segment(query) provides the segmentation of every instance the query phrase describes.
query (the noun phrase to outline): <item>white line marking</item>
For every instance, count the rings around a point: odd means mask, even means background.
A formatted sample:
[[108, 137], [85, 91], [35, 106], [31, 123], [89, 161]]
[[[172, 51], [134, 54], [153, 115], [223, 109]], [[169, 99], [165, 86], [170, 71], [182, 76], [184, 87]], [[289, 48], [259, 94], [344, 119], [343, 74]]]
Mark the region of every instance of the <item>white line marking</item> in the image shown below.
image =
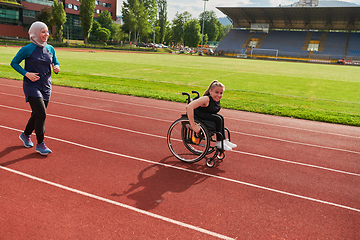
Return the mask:
[[351, 175], [355, 176], [360, 177], [360, 174], [333, 169], [319, 166], [308, 164], [286, 160], [273, 157], [256, 154], [252, 153], [244, 152], [236, 150], [232, 150], [232, 152], [234, 152], [246, 155], [263, 158], [276, 161], [298, 165], [314, 168], [330, 171], [344, 174]]
[[[264, 125], [273, 126], [281, 128], [286, 128], [298, 130], [311, 132], [337, 136], [353, 138], [360, 139], [360, 136], [356, 136], [341, 134], [326, 132], [324, 132], [316, 130], [300, 128], [282, 125], [267, 123], [254, 121], [250, 120], [233, 118], [229, 117], [225, 117], [228, 119], [232, 119], [231, 120], [253, 123]], [[54, 93], [66, 95], [93, 99], [111, 102], [115, 102], [120, 103], [132, 105], [143, 107], [148, 107], [160, 109], [162, 110], [180, 112], [180, 111], [172, 109], [156, 107], [127, 102], [110, 100], [106, 99], [98, 98], [93, 98], [85, 96], [72, 94], [65, 93], [53, 91]], [[20, 87], [3, 84], [0, 83], [0, 85], [8, 86], [18, 88]], [[7, 93], [2, 93], [5, 94]]]
[[[330, 171], [345, 174], [357, 176], [360, 176], [360, 174], [333, 169], [315, 165], [302, 163], [293, 161], [276, 158], [268, 156], [251, 153], [234, 150], [231, 152], [234, 152], [246, 155], [254, 156], [256, 157], [263, 158], [286, 163], [299, 165], [314, 168]], [[141, 132], [123, 128], [108, 125], [92, 122], [61, 116], [51, 114], [47, 114], [47, 115], [72, 121], [82, 122], [83, 123], [95, 125], [105, 127], [133, 133], [138, 134], [164, 139], [167, 139], [167, 137], [148, 133]], [[8, 108], [10, 109], [22, 111], [30, 112], [30, 110], [21, 109], [13, 107], [5, 106], [0, 104], [0, 107]]]
[[[351, 153], [360, 154], [360, 152], [358, 152], [350, 150], [335, 148], [324, 146], [293, 141], [276, 138], [251, 134], [240, 132], [232, 131], [232, 132], [237, 134], [250, 136], [278, 141], [286, 142], [290, 143], [319, 148], [328, 149], [338, 151], [348, 152]], [[148, 119], [152, 120], [165, 122], [172, 123], [173, 121], [144, 116], [131, 114], [115, 111], [95, 108], [77, 105], [64, 103], [53, 101], [51, 102], [55, 103], [60, 104], [68, 106], [87, 109], [96, 111], [100, 111], [118, 114], [134, 117]], [[9, 96], [21, 97], [16, 95], [4, 93], [0, 93], [0, 94], [11, 95]], [[340, 135], [343, 137], [351, 137], [356, 138], [358, 137], [346, 135]], [[5, 105], [1, 105], [1, 106], [6, 107]], [[238, 120], [241, 121], [246, 121], [244, 120]]]
[[294, 141], [270, 137], [257, 135], [255, 134], [251, 134], [240, 132], [235, 131], [231, 131], [231, 133], [235, 133], [241, 135], [245, 135], [253, 137], [268, 139], [276, 141], [279, 141], [288, 143], [301, 145], [308, 146], [312, 147], [321, 148], [338, 151], [348, 152], [351, 153], [360, 154], [360, 152], [349, 150], [337, 148], [330, 147], [318, 145], [305, 143]]
[[[219, 179], [226, 181], [240, 184], [260, 189], [281, 194], [297, 198], [315, 202], [337, 207], [353, 211], [360, 213], [360, 209], [358, 209], [343, 205], [334, 203], [313, 198], [300, 195], [287, 192], [266, 187], [237, 180], [219, 176], [211, 174], [201, 172], [189, 169], [185, 169], [180, 167], [174, 166], [145, 159], [131, 156], [113, 152], [88, 146], [81, 144], [53, 137], [45, 136], [45, 138], [54, 140], [76, 146], [108, 154], [122, 157], [139, 161], [163, 166], [176, 169], [183, 171], [189, 172]], [[0, 127], [11, 130], [22, 132], [22, 130], [20, 130], [0, 125]]]
[[[249, 120], [243, 119], [239, 119], [228, 117], [226, 118], [228, 119], [246, 122], [259, 124], [264, 125], [273, 126], [281, 128], [285, 128], [297, 130], [304, 131], [312, 132], [317, 133], [331, 135], [339, 136], [344, 137], [360, 139], [360, 136], [356, 136], [341, 134], [334, 133], [328, 132], [319, 131], [317, 130], [307, 129], [295, 127], [283, 125], [274, 124], [268, 123], [260, 122]], [[352, 126], [348, 126], [350, 127], [354, 127], [354, 129], [357, 127]]]
[[130, 210], [144, 215], [177, 225], [183, 227], [187, 228], [221, 239], [234, 239], [229, 237], [201, 228], [188, 224], [169, 218], [156, 214], [136, 208], [125, 204], [121, 203], [105, 198], [89, 193], [79, 190], [72, 188], [56, 183], [36, 177], [22, 172], [11, 169], [6, 167], [0, 166], [1, 169], [29, 178], [33, 180], [41, 182], [62, 189], [78, 194], [111, 204]]

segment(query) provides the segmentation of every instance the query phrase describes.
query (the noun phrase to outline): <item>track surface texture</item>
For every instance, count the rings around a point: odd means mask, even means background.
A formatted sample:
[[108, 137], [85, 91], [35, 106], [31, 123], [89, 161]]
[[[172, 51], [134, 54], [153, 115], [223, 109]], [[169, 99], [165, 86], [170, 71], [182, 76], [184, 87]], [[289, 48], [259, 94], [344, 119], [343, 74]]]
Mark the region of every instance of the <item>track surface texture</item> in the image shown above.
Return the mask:
[[[208, 168], [203, 160], [193, 164], [183, 163], [172, 156], [167, 146], [166, 136], [169, 126], [185, 112], [185, 103], [177, 103], [54, 86], [48, 109], [45, 143], [54, 152], [46, 156], [36, 153], [34, 148], [26, 149], [18, 137], [23, 130], [30, 115], [30, 108], [24, 99], [21, 81], [0, 79], [0, 134], [1, 138], [0, 155], [0, 239], [235, 239], [359, 239], [360, 233], [360, 128], [355, 127], [315, 122], [222, 109], [220, 113], [225, 117], [225, 125], [231, 130], [231, 140], [239, 146], [231, 152], [226, 152], [226, 157], [213, 168]], [[33, 143], [37, 139], [32, 135]]]

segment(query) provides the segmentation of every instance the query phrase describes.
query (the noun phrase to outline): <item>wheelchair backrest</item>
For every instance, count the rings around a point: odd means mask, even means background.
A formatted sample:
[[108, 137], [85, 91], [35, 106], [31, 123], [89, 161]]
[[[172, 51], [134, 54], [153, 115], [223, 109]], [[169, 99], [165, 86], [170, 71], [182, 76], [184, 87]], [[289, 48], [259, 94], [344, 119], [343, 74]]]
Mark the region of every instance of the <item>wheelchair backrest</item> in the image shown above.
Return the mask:
[[192, 93], [198, 95], [196, 96], [192, 99], [191, 100], [190, 94], [186, 92], [182, 92], [182, 95], [186, 95], [187, 97], [187, 101], [188, 105], [191, 101], [198, 99], [200, 96], [199, 92], [198, 91], [194, 91], [193, 89]]

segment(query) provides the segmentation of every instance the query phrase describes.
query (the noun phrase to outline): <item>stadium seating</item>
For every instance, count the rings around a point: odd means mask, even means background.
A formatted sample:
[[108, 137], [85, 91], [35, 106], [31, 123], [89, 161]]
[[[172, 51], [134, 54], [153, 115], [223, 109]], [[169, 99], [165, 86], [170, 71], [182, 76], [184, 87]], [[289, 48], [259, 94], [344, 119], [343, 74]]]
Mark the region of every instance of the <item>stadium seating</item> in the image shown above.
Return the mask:
[[[306, 48], [306, 41], [312, 40], [313, 41], [319, 41], [319, 51], [314, 52], [312, 56], [317, 57], [322, 55], [332, 59], [339, 59], [347, 56], [352, 57], [360, 57], [360, 33], [334, 32], [304, 31], [282, 31], [271, 31], [265, 35], [261, 42], [259, 42], [257, 48], [262, 49], [275, 49], [279, 50], [278, 55], [280, 57], [295, 57], [306, 58], [310, 55]], [[226, 53], [246, 53], [247, 49], [244, 44], [252, 38], [256, 38], [260, 39], [264, 33], [260, 32], [251, 33], [249, 30], [236, 29], [232, 29], [218, 46], [216, 52], [222, 51]], [[269, 51], [268, 53], [265, 51], [254, 51], [254, 53], [264, 55], [274, 55], [274, 51]]]
[[307, 35], [307, 32], [303, 31], [292, 32], [288, 31], [270, 31], [266, 36], [260, 47], [262, 49], [278, 49], [279, 51], [279, 56], [291, 56], [295, 54], [298, 56], [307, 56], [307, 51], [303, 51], [301, 50]]
[[217, 52], [221, 51], [231, 53], [245, 53], [247, 48], [245, 48], [241, 47], [246, 40], [249, 35], [250, 31], [248, 30], [232, 29], [227, 35], [217, 48], [216, 51]]
[[333, 59], [337, 59], [341, 58], [345, 56], [347, 37], [347, 33], [343, 32], [328, 32], [326, 38], [324, 45], [323, 51], [314, 52], [315, 55], [331, 55], [332, 60]]
[[348, 49], [347, 56], [352, 57], [360, 57], [360, 33], [351, 33], [350, 36], [348, 45]]

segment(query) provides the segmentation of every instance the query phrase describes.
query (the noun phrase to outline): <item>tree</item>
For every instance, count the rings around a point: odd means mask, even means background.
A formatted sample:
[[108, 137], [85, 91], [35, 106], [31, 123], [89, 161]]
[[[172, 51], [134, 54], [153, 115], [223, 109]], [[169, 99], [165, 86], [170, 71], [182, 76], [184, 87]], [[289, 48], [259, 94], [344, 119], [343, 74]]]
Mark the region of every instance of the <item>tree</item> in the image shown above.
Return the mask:
[[99, 22], [101, 26], [105, 28], [110, 29], [111, 24], [113, 21], [111, 17], [109, 12], [106, 10], [104, 11], [98, 15], [97, 20]]
[[167, 22], [167, 0], [158, 0], [158, 14], [159, 18], [158, 20], [158, 24], [160, 28], [160, 35], [159, 37], [160, 41], [158, 42], [163, 43], [164, 41], [166, 28]]
[[123, 31], [125, 31], [129, 32], [129, 43], [131, 40], [131, 33], [136, 31], [137, 27], [137, 22], [134, 11], [133, 10], [133, 6], [132, 8], [128, 2], [127, 4], [124, 0], [122, 8], [122, 12], [124, 23], [122, 27]]
[[191, 19], [191, 15], [189, 12], [185, 11], [184, 13], [180, 14], [177, 12], [174, 19], [173, 18], [172, 31], [172, 36], [175, 43], [183, 43], [184, 39], [184, 27], [185, 23]]
[[81, 5], [80, 8], [80, 12], [79, 17], [81, 21], [81, 25], [83, 29], [84, 42], [87, 43], [89, 35], [90, 35], [92, 25], [93, 21], [95, 5], [95, 0], [80, 0]]
[[192, 19], [187, 22], [186, 23], [184, 27], [184, 43], [189, 46], [192, 47], [197, 47], [197, 46], [201, 41], [201, 29], [199, 21], [196, 19]]
[[218, 20], [216, 15], [214, 11], [206, 11], [202, 13], [201, 13], [199, 17], [199, 20], [202, 26], [203, 19], [204, 21], [204, 34], [207, 34], [209, 42], [210, 41], [215, 41], [218, 39], [219, 31], [219, 27], [218, 23], [220, 23]]
[[98, 29], [97, 30], [96, 34], [99, 39], [104, 42], [108, 41], [111, 35], [111, 34], [110, 30], [109, 30], [105, 28], [101, 27]]
[[62, 34], [63, 26], [66, 21], [66, 13], [63, 5], [61, 1], [60, 4], [57, 0], [53, 0], [54, 4], [51, 8], [51, 12], [53, 17], [53, 22], [56, 28], [55, 33], [55, 37], [60, 43], [62, 40]]
[[134, 32], [135, 40], [136, 43], [138, 41], [140, 36], [147, 36], [150, 32], [149, 12], [148, 11], [145, 6], [143, 2], [141, 3], [137, 0], [128, 0], [128, 2], [123, 2], [122, 11], [124, 21], [123, 30], [129, 32], [129, 42], [131, 38], [131, 33]]
[[111, 33], [110, 37], [113, 38], [115, 35], [115, 22], [114, 24], [110, 14], [106, 9], [105, 11], [104, 11], [98, 15], [97, 21], [100, 23], [101, 27], [108, 29]]
[[47, 6], [46, 7], [42, 9], [39, 13], [35, 14], [37, 15], [35, 16], [37, 21], [40, 21], [46, 24], [47, 25], [49, 30], [50, 30], [51, 32], [53, 23], [52, 12], [51, 7]]

